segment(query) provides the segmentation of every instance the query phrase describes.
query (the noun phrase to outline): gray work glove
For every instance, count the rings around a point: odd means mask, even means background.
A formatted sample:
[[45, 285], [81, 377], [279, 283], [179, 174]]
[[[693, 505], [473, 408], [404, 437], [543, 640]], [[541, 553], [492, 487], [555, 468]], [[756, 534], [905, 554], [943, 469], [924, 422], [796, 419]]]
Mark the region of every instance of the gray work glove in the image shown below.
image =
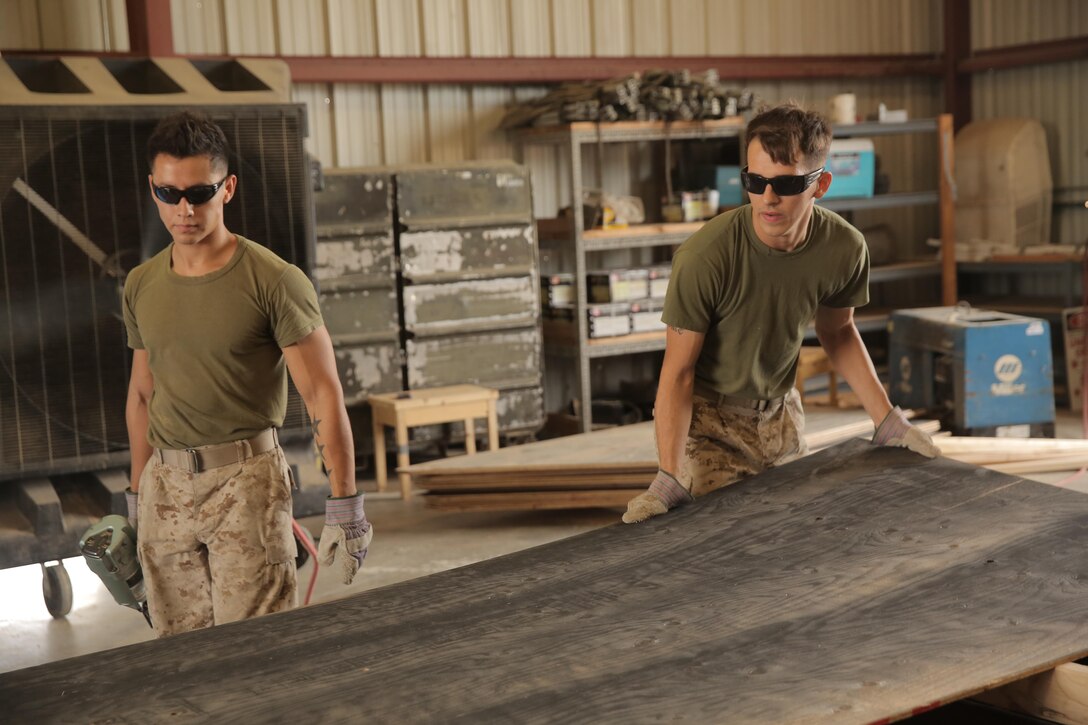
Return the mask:
[[646, 491], [629, 501], [627, 509], [622, 518], [623, 523], [636, 523], [657, 515], [665, 513], [670, 509], [676, 506], [693, 500], [692, 496], [678, 481], [673, 475], [659, 468], [657, 475]]
[[896, 406], [887, 415], [875, 432], [872, 443], [878, 445], [907, 448], [928, 458], [934, 458], [940, 455], [940, 451], [928, 434], [909, 423], [900, 407]]
[[339, 567], [344, 585], [349, 585], [364, 561], [373, 535], [373, 527], [365, 516], [362, 492], [353, 496], [337, 498], [328, 497], [326, 501], [326, 520], [320, 539], [318, 551], [318, 560], [322, 565], [331, 566], [335, 561]]
[[131, 486], [125, 489], [125, 494], [127, 509], [127, 517], [129, 522], [134, 530], [138, 528], [138, 493], [131, 490]]

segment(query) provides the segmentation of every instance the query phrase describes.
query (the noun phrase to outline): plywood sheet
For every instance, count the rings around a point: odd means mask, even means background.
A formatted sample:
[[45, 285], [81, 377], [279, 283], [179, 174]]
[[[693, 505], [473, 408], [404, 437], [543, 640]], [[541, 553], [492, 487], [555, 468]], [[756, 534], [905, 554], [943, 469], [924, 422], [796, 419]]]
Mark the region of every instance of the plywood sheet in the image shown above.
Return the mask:
[[306, 721], [311, 722], [589, 722], [870, 723], [969, 695], [1075, 659], [1088, 652], [1088, 496], [942, 459], [923, 461], [909, 452], [853, 441], [749, 479], [638, 526], [616, 525], [514, 554], [312, 607], [0, 675], [0, 697], [12, 722], [99, 721], [119, 716], [141, 723]]

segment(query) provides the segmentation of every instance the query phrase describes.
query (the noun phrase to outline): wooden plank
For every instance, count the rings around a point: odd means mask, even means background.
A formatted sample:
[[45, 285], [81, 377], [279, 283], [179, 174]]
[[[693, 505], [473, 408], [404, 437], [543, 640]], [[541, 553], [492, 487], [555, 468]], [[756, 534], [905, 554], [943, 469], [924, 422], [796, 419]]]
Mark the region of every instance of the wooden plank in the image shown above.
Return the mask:
[[621, 488], [627, 489], [636, 488], [643, 492], [652, 480], [656, 471], [653, 471], [630, 476], [590, 477], [564, 477], [523, 479], [512, 477], [508, 474], [491, 479], [477, 478], [451, 480], [446, 478], [421, 481], [413, 480], [415, 487], [442, 494], [453, 492], [472, 492], [487, 495], [501, 495], [508, 492], [516, 492], [520, 494], [544, 493], [553, 490], [578, 491], [594, 491]]
[[1088, 666], [1075, 663], [1067, 663], [1050, 670], [977, 695], [974, 699], [1009, 710], [1019, 712], [1050, 721], [1072, 725], [1080, 725], [1088, 721]]
[[656, 471], [656, 456], [653, 440], [653, 422], [648, 422], [582, 434], [479, 453], [472, 460], [465, 457], [448, 458], [414, 465], [407, 469], [413, 476], [417, 473], [429, 474], [435, 471], [458, 472], [522, 472], [530, 468], [535, 471], [600, 470], [645, 469], [648, 462]]
[[116, 717], [118, 702], [126, 703], [125, 718], [144, 723], [352, 720], [367, 714], [384, 721], [644, 722], [648, 721], [862, 723], [906, 717], [916, 710], [975, 694], [1079, 658], [1088, 650], [1088, 496], [943, 459], [923, 460], [910, 452], [852, 441], [736, 484], [637, 526], [617, 524], [558, 542], [316, 606], [111, 650], [107, 668], [98, 653], [0, 675], [0, 699], [11, 722], [93, 721]]
[[[657, 470], [657, 460], [652, 421], [542, 441], [478, 454], [472, 458], [461, 456], [415, 464], [404, 470], [414, 477], [424, 478], [445, 475], [485, 475], [507, 473], [516, 474], [554, 472], [592, 473], [598, 471], [626, 472]], [[808, 426], [805, 437], [810, 449], [814, 450], [836, 444], [852, 438], [873, 435], [873, 424], [869, 419], [823, 428], [818, 425]], [[923, 421], [918, 423], [925, 431], [936, 432], [938, 423], [934, 421]]]
[[1007, 463], [985, 464], [987, 468], [1005, 473], [1014, 474], [1039, 473], [1061, 471], [1075, 471], [1088, 465], [1088, 456], [1082, 455], [1072, 455], [1070, 456], [1059, 456], [1030, 460], [1015, 461]]
[[[944, 455], [968, 462], [1004, 462], [1065, 455], [1088, 455], [1088, 440], [1032, 438], [1027, 439], [961, 436], [952, 436], [942, 440], [940, 445]], [[978, 460], [966, 460], [973, 456]]]
[[583, 491], [515, 492], [466, 494], [429, 494], [424, 497], [425, 506], [432, 509], [447, 511], [483, 511], [588, 508], [613, 508], [624, 507], [629, 500], [645, 490], [643, 486], [638, 488], [624, 488], [613, 490]]
[[[957, 274], [955, 256], [955, 208], [953, 184], [954, 180], [954, 157], [953, 144], [954, 138], [953, 117], [949, 112], [938, 116], [938, 161], [941, 171], [939, 180], [940, 200], [939, 212], [941, 240], [942, 290], [942, 304], [951, 306], [957, 303]], [[970, 107], [968, 103], [967, 113], [960, 112], [956, 120], [961, 124], [967, 123]], [[962, 3], [947, 3], [945, 7], [966, 5]], [[946, 99], [947, 110], [953, 110], [949, 105], [950, 101]], [[946, 72], [946, 85], [951, 77]], [[969, 78], [965, 83], [969, 86]], [[957, 105], [963, 101], [957, 100]]]

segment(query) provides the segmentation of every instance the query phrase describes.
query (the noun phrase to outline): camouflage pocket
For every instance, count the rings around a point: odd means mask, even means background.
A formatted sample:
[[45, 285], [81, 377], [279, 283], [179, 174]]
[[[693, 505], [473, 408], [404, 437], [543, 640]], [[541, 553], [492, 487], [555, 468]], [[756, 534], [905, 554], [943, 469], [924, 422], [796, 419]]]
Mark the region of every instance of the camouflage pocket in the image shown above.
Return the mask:
[[268, 483], [269, 489], [268, 504], [270, 508], [270, 527], [266, 539], [266, 555], [268, 563], [277, 564], [289, 561], [293, 562], [297, 552], [293, 531], [293, 502], [292, 498], [293, 478], [290, 468], [282, 451], [277, 448], [270, 455], [269, 463], [275, 473], [270, 472]]

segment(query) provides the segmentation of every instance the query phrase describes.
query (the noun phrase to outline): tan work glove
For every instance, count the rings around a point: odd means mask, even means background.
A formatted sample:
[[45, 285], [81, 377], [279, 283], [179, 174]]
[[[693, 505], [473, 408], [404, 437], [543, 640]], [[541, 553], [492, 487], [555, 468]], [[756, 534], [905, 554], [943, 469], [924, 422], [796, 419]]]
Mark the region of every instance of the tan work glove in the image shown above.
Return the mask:
[[940, 451], [928, 434], [909, 423], [900, 407], [896, 406], [887, 415], [875, 432], [872, 443], [878, 445], [907, 448], [928, 458], [934, 458], [940, 455]]
[[363, 494], [359, 493], [354, 496], [338, 498], [326, 498], [326, 521], [320, 539], [318, 551], [318, 561], [325, 566], [330, 566], [335, 562], [339, 566], [343, 583], [349, 585], [364, 561], [373, 535], [373, 527], [366, 518], [363, 505]]
[[628, 502], [627, 510], [621, 519], [625, 523], [635, 523], [666, 512], [677, 505], [693, 500], [692, 496], [678, 481], [673, 475], [660, 469], [646, 492], [640, 494]]

